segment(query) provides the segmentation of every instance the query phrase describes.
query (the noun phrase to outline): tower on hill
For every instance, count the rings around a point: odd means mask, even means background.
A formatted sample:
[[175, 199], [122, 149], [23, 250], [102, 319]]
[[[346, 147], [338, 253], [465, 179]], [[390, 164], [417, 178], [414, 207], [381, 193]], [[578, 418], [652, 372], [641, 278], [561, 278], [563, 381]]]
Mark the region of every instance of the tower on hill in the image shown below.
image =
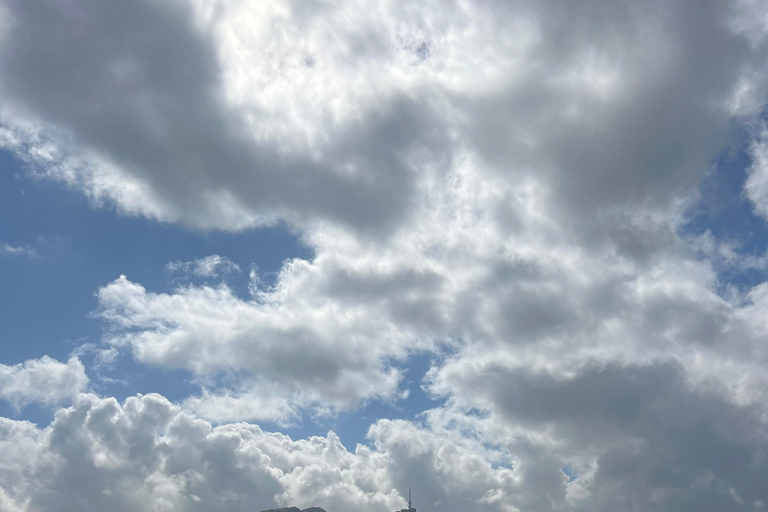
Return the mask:
[[411, 494], [411, 489], [409, 485], [409, 489], [408, 508], [406, 509], [402, 509], [397, 512], [416, 512], [416, 509], [412, 507]]

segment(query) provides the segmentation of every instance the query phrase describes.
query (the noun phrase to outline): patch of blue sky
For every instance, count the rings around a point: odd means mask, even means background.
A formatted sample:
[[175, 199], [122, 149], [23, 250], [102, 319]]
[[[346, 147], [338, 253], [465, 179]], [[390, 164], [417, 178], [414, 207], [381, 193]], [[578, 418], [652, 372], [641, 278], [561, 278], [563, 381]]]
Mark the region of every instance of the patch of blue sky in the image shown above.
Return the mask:
[[563, 466], [562, 465], [561, 471], [566, 475], [568, 479], [567, 481], [570, 482], [574, 481], [578, 476], [577, 472], [575, 470], [571, 465], [567, 464]]
[[[753, 205], [744, 192], [744, 186], [752, 160], [745, 143], [737, 150], [729, 148], [721, 152], [712, 162], [712, 170], [699, 186], [700, 199], [685, 212], [685, 222], [680, 226], [679, 234], [684, 237], [702, 235], [710, 233], [715, 242], [727, 244], [732, 247], [738, 257], [763, 257], [768, 250], [768, 224], [765, 219], [755, 214]], [[747, 268], [737, 265], [715, 265], [722, 293], [729, 288], [734, 288], [743, 292], [765, 281], [768, 276], [765, 269], [757, 268]]]
[[[217, 232], [206, 233], [117, 214], [112, 208], [92, 208], [84, 196], [59, 184], [27, 177], [21, 165], [7, 152], [0, 152], [0, 244], [34, 248], [40, 257], [0, 255], [0, 364], [15, 364], [46, 355], [64, 361], [80, 344], [100, 344], [103, 325], [89, 314], [97, 308], [96, 291], [122, 274], [153, 291], [171, 290], [179, 284], [178, 277], [169, 276], [165, 265], [172, 261], [189, 261], [216, 254], [227, 257], [243, 270], [243, 275], [233, 276], [228, 283], [240, 297], [249, 298], [247, 271], [255, 264], [264, 283], [270, 285], [286, 258], [312, 258], [311, 250], [301, 244], [296, 236], [282, 225], [237, 234]], [[159, 369], [137, 364], [128, 356], [119, 357], [113, 369], [104, 375], [115, 381], [95, 379], [93, 356], [86, 353], [83, 358], [95, 391], [121, 399], [136, 393], [157, 392], [177, 401], [199, 390], [185, 371]], [[22, 410], [23, 418], [38, 422], [48, 414], [48, 408], [29, 406]], [[18, 413], [0, 401], [0, 414], [18, 418]]]
[[35, 404], [36, 403], [29, 404], [17, 409], [10, 404], [0, 399], [0, 417], [8, 418], [16, 420], [22, 420], [31, 422], [42, 428], [49, 425], [53, 418], [53, 414], [56, 409], [55, 406]]

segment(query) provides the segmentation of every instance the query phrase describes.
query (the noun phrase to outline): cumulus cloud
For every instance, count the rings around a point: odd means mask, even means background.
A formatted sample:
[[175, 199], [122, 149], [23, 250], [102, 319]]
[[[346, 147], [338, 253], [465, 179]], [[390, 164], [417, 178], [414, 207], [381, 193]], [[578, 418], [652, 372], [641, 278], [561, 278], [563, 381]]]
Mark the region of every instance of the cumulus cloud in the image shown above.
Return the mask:
[[[716, 385], [702, 386], [691, 383], [681, 364], [657, 361], [641, 366], [590, 363], [570, 374], [519, 367], [488, 359], [472, 368], [452, 363], [438, 373], [437, 386], [454, 388], [453, 410], [434, 411], [433, 420], [439, 424], [457, 420], [508, 448], [521, 468], [536, 467], [547, 478], [535, 483], [551, 503], [530, 504], [529, 510], [610, 510], [621, 509], [652, 510], [667, 507], [683, 510], [736, 510], [761, 509], [767, 499], [757, 476], [765, 471], [762, 453], [765, 445], [764, 412], [760, 404], [737, 404]], [[567, 480], [557, 476], [564, 467], [571, 474]], [[483, 411], [481, 416], [465, 414], [470, 409]]]
[[445, 409], [432, 412], [425, 426], [402, 420], [380, 420], [368, 431], [369, 444], [348, 452], [334, 433], [298, 441], [245, 423], [214, 426], [185, 412], [159, 395], [137, 395], [120, 404], [114, 399], [84, 395], [71, 407], [59, 411], [54, 422], [45, 430], [21, 421], [0, 420], [0, 444], [5, 455], [0, 464], [0, 484], [4, 503], [22, 510], [85, 510], [109, 507], [118, 510], [249, 510], [292, 504], [302, 507], [313, 505], [340, 512], [360, 510], [391, 511], [406, 504], [397, 490], [413, 485], [417, 507], [459, 512], [468, 508], [484, 511], [537, 510], [609, 510], [627, 507], [648, 511], [671, 505], [680, 510], [758, 510], [767, 498], [761, 480], [766, 468], [760, 452], [765, 442], [757, 409], [725, 402], [716, 392], [697, 392], [685, 386], [680, 368], [665, 363], [632, 368], [592, 367], [569, 379], [541, 372], [511, 372], [498, 365], [487, 368], [491, 377], [478, 383], [476, 404], [497, 402], [498, 412], [483, 417]]
[[[112, 201], [120, 211], [207, 228], [235, 229], [272, 222], [282, 217], [297, 220], [308, 216], [338, 220], [353, 225], [384, 228], [407, 209], [414, 185], [407, 161], [415, 146], [426, 137], [418, 127], [430, 116], [416, 99], [399, 94], [363, 122], [329, 125], [335, 133], [329, 141], [320, 140], [312, 152], [297, 152], [274, 134], [261, 135], [251, 120], [270, 117], [259, 108], [237, 105], [223, 82], [226, 63], [222, 55], [229, 30], [216, 24], [220, 16], [206, 16], [205, 6], [187, 2], [172, 2], [162, 6], [142, 1], [117, 9], [92, 1], [78, 2], [76, 7], [48, 2], [31, 9], [25, 2], [5, 1], [9, 19], [4, 36], [21, 44], [1, 54], [4, 135], [0, 139], [40, 174], [79, 187], [96, 201]], [[222, 5], [231, 23], [242, 15], [235, 6]], [[241, 42], [258, 26], [252, 17]], [[145, 37], [136, 38], [135, 27], [141, 25]], [[20, 32], [34, 36], [20, 39]]]
[[[482, 451], [477, 452], [469, 442], [460, 443], [428, 433], [406, 422], [383, 422], [370, 432], [375, 447], [359, 445], [354, 453], [347, 451], [332, 431], [326, 436], [295, 441], [281, 434], [265, 432], [255, 425], [241, 424], [213, 426], [184, 412], [159, 395], [137, 395], [120, 404], [114, 399], [83, 395], [72, 407], [60, 410], [51, 426], [43, 430], [25, 422], [0, 419], [0, 442], [4, 455], [0, 463], [1, 503], [16, 503], [30, 510], [140, 510], [165, 511], [258, 510], [279, 505], [318, 506], [339, 512], [350, 512], [363, 509], [384, 512], [406, 505], [393, 486], [403, 487], [401, 464], [418, 461], [426, 472], [412, 483], [419, 485], [423, 479], [444, 476], [459, 482], [468, 477], [471, 486], [504, 485], [504, 475], [512, 470], [493, 467]], [[460, 504], [447, 504], [447, 510], [460, 510]], [[414, 437], [414, 442], [403, 445], [408, 437]], [[502, 510], [496, 505], [488, 510]], [[473, 470], [471, 476], [462, 470]]]
[[[766, 498], [756, 482], [764, 467], [767, 286], [764, 282], [738, 297], [721, 297], [717, 266], [737, 259], [745, 269], [764, 265], [741, 260], [737, 248], [679, 236], [684, 208], [695, 199], [697, 186], [739, 122], [754, 127], [766, 100], [765, 7], [750, 1], [513, 1], [308, 3], [304, 2], [132, 2], [116, 5], [90, 0], [63, 3], [5, 0], [4, 36], [16, 41], [0, 51], [1, 144], [15, 152], [35, 176], [59, 180], [120, 211], [204, 229], [236, 230], [283, 221], [299, 231], [314, 257], [286, 261], [272, 287], [251, 276], [250, 299], [239, 298], [228, 285], [190, 285], [159, 293], [123, 276], [99, 289], [97, 314], [107, 323], [106, 342], [148, 365], [187, 369], [205, 389], [184, 402], [185, 414], [157, 397], [138, 397], [124, 405], [90, 398], [61, 414], [42, 443], [69, 460], [56, 429], [71, 428], [82, 445], [71, 453], [89, 471], [95, 486], [82, 491], [105, 507], [241, 507], [241, 496], [254, 496], [254, 502], [388, 509], [403, 504], [390, 491], [411, 479], [423, 488], [426, 510], [732, 510], [762, 508]], [[425, 415], [426, 425], [382, 420], [371, 428], [372, 447], [348, 454], [333, 437], [295, 442], [242, 425], [211, 427], [190, 414], [218, 422], [252, 419], [289, 421], [301, 412], [351, 409], [370, 399], [396, 400], [403, 393], [399, 363], [424, 350], [438, 353], [425, 387], [448, 404]], [[157, 413], [139, 447], [118, 453], [92, 447], [93, 411], [108, 410], [111, 418], [131, 417], [144, 403]], [[757, 129], [745, 192], [762, 214], [766, 203], [764, 135]], [[52, 492], [6, 491], [0, 500], [68, 502], [54, 466], [38, 476]], [[173, 421], [192, 423], [203, 450], [178, 463], [187, 440], [174, 441]], [[205, 277], [232, 268], [222, 256], [169, 266]], [[231, 488], [208, 472], [216, 460], [254, 475]], [[133, 418], [120, 437], [104, 426], [99, 447], [132, 440]], [[125, 453], [150, 453], [157, 455], [127, 463]], [[118, 473], [126, 487], [108, 484]], [[283, 448], [264, 452], [277, 439]]]
[[[550, 186], [565, 217], [574, 210], [649, 200], [661, 205], [695, 181], [727, 128], [733, 94], [760, 96], [762, 46], [753, 44], [755, 29], [739, 21], [750, 5], [734, 8], [730, 2], [713, 2], [702, 8], [696, 2], [654, 3], [641, 8], [630, 2], [578, 5], [558, 1], [543, 7], [535, 2], [449, 2], [438, 9], [431, 3], [352, 3], [304, 6], [290, 2], [222, 3], [214, 11], [201, 2], [135, 2], [119, 9], [84, 0], [74, 8], [50, 1], [33, 8], [26, 2], [6, 0], [6, 37], [15, 41], [1, 55], [4, 143], [43, 175], [68, 182], [98, 200], [112, 200], [121, 211], [208, 228], [238, 229], [282, 219], [300, 223], [327, 220], [375, 230], [408, 220], [433, 167], [449, 165], [459, 147], [481, 153], [485, 165], [518, 182], [531, 172]], [[143, 26], [144, 39], [135, 38], [134, 26]]]
[[301, 311], [289, 311], [274, 297], [264, 296], [254, 301], [243, 301], [225, 286], [187, 287], [174, 294], [149, 293], [141, 286], [122, 277], [99, 290], [99, 314], [112, 328], [108, 341], [118, 347], [129, 346], [138, 361], [153, 365], [186, 369], [202, 378], [228, 373], [241, 385], [227, 394], [208, 393], [188, 403], [218, 419], [287, 419], [296, 406], [309, 406], [320, 402], [342, 409], [351, 407], [370, 396], [389, 397], [394, 393], [399, 377], [398, 371], [385, 366], [383, 359], [400, 339], [397, 332], [387, 333], [391, 326], [383, 323], [380, 328], [364, 313], [341, 312], [329, 304], [327, 308], [302, 306], [300, 297], [290, 297], [300, 301]]
[[39, 403], [47, 405], [59, 405], [65, 402], [70, 401], [86, 388], [89, 381], [84, 366], [77, 357], [72, 357], [65, 363], [57, 361], [47, 356], [37, 359], [32, 359], [16, 365], [8, 365], [0, 364], [0, 399], [6, 400], [15, 407], [20, 408], [31, 403]]

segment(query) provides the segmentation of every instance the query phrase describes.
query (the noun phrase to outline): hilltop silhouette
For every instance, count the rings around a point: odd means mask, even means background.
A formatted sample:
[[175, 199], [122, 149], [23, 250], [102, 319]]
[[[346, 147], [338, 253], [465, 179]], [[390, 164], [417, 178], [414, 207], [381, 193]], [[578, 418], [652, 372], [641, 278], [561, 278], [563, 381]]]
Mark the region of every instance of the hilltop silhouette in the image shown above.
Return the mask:
[[[278, 508], [263, 510], [260, 512], [326, 512], [323, 508], [317, 507], [311, 507], [304, 509], [300, 509], [294, 506], [295, 507], [288, 507]], [[411, 494], [411, 489], [409, 485], [408, 496], [408, 508], [402, 509], [397, 512], [416, 512], [416, 509], [412, 507]]]
[[282, 508], [279, 508], [264, 510], [260, 512], [326, 512], [325, 510], [319, 507], [311, 507], [304, 509], [300, 509], [297, 507], [286, 507]]

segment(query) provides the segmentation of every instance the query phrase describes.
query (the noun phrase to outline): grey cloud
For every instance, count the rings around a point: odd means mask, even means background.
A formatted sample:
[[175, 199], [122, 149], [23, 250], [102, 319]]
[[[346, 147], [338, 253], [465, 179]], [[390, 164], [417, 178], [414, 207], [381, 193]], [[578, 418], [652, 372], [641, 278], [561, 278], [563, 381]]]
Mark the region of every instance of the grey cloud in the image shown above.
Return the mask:
[[[428, 9], [392, 5], [393, 14], [402, 16], [406, 28], [398, 31], [362, 16], [361, 26], [340, 27], [347, 49], [339, 66], [367, 84], [386, 82], [376, 100], [348, 101], [361, 115], [341, 122], [318, 113], [323, 104], [308, 112], [306, 124], [324, 134], [317, 148], [285, 151], [277, 139], [258, 140], [246, 118], [271, 119], [255, 106], [232, 106], [224, 98], [225, 82], [245, 69], [228, 69], [215, 34], [215, 24], [196, 21], [194, 7], [173, 1], [162, 6], [139, 1], [112, 7], [88, 0], [66, 4], [7, 1], [13, 43], [2, 55], [4, 103], [16, 105], [45, 123], [51, 123], [66, 146], [94, 150], [151, 191], [159, 218], [204, 228], [237, 229], [283, 219], [303, 225], [323, 218], [377, 233], [417, 214], [424, 171], [413, 158], [426, 149], [428, 162], [450, 161], [454, 148], [469, 148], [511, 184], [531, 175], [551, 189], [547, 207], [562, 228], [577, 234], [585, 245], [613, 244], [621, 254], [643, 259], [667, 246], [674, 236], [663, 226], [626, 221], [649, 208], [665, 211], [695, 185], [725, 141], [731, 115], [726, 104], [745, 76], [758, 83], [761, 75], [748, 74], [766, 59], [764, 48], [733, 29], [731, 2], [583, 2], [477, 2], [468, 7], [451, 3], [441, 6], [440, 23]], [[419, 81], [397, 87], [384, 64], [392, 63], [397, 39], [429, 39], [434, 70], [447, 74], [457, 67], [446, 47], [450, 30], [460, 30], [468, 24], [487, 34], [487, 45], [494, 35], [531, 31], [533, 41], [521, 51], [512, 45], [508, 60], [521, 59], [491, 91], [476, 93], [469, 87], [451, 91], [450, 81]], [[288, 30], [311, 32], [325, 19], [333, 20], [339, 5], [291, 4], [290, 19], [278, 22]], [[466, 45], [480, 53], [488, 48], [471, 39]], [[118, 191], [104, 193], [121, 205]], [[266, 130], [279, 132], [283, 118]], [[312, 95], [301, 82], [297, 94]], [[364, 76], [353, 74], [373, 65]], [[294, 140], [304, 137], [297, 127]]]
[[428, 330], [436, 330], [440, 327], [445, 328], [448, 321], [439, 304], [434, 301], [434, 296], [442, 292], [447, 279], [435, 271], [400, 268], [389, 271], [382, 271], [368, 269], [358, 270], [348, 268], [343, 261], [329, 263], [320, 283], [318, 283], [318, 293], [345, 302], [371, 305], [378, 304], [398, 323], [418, 325]]
[[[506, 91], [472, 98], [456, 98], [468, 115], [467, 136], [492, 168], [514, 179], [533, 171], [551, 188], [550, 210], [562, 227], [580, 235], [586, 245], [612, 243], [626, 256], [642, 255], [648, 251], [622, 242], [644, 234], [636, 229], [629, 231], [612, 217], [635, 216], [648, 207], [666, 209], [683, 194], [687, 194], [709, 170], [709, 161], [727, 143], [731, 117], [724, 100], [733, 92], [737, 77], [766, 58], [765, 48], [755, 48], [747, 38], [733, 32], [728, 20], [734, 6], [728, 2], [599, 2], [550, 2], [546, 3], [524, 2], [492, 2], [498, 28], [524, 12], [541, 33], [541, 40], [526, 58], [526, 67]], [[568, 84], [568, 80], [579, 80], [578, 73], [606, 74], [607, 92], [594, 91], [588, 83]], [[662, 230], [657, 236], [668, 243], [673, 236]]]
[[[767, 439], [760, 409], [757, 405], [740, 405], [723, 395], [717, 387], [690, 385], [682, 367], [675, 362], [659, 363], [646, 366], [623, 367], [616, 364], [587, 364], [569, 379], [553, 373], [488, 364], [479, 372], [467, 373], [467, 380], [453, 382], [464, 402], [492, 412], [491, 422], [523, 427], [526, 433], [509, 442], [510, 453], [520, 453], [523, 467], [528, 459], [534, 466], [551, 457], [550, 469], [557, 469], [569, 460], [594, 460], [595, 473], [576, 476], [586, 478], [589, 493], [583, 502], [573, 504], [573, 510], [724, 510], [752, 510], [768, 500], [760, 481], [767, 468], [764, 453]], [[566, 482], [550, 483], [551, 492], [565, 491]], [[552, 442], [540, 444], [535, 441], [543, 431]]]
[[[245, 127], [241, 112], [232, 111], [221, 99], [222, 70], [210, 34], [195, 24], [191, 7], [176, 1], [161, 5], [140, 1], [114, 5], [85, 0], [64, 4], [56, 2], [29, 3], [9, 0], [6, 5], [11, 21], [9, 39], [15, 42], [2, 53], [4, 102], [24, 109], [43, 121], [57, 126], [70, 150], [86, 149], [97, 152], [149, 187], [162, 199], [165, 219], [205, 228], [239, 228], [264, 222], [286, 219], [325, 218], [368, 229], [383, 229], [409, 210], [414, 180], [405, 158], [413, 146], [428, 140], [425, 126], [434, 126], [427, 104], [403, 96], [390, 98], [362, 122], [339, 128], [329, 127], [336, 142], [323, 149], [327, 157], [321, 160], [284, 152], [254, 140]], [[247, 220], [228, 219], [223, 210], [240, 210]], [[355, 169], [352, 176], [343, 168]]]
[[[134, 2], [114, 6], [74, 0], [65, 8], [66, 25], [55, 15], [64, 3], [7, 1], [15, 46], [5, 49], [1, 63], [4, 101], [51, 126], [42, 130], [70, 151], [92, 151], [119, 165], [116, 184], [146, 184], [138, 196], [160, 202], [158, 218], [210, 229], [238, 229], [283, 218], [300, 226], [315, 258], [287, 262], [272, 289], [253, 288], [253, 301], [240, 300], [228, 287], [192, 286], [161, 295], [121, 277], [99, 290], [99, 314], [109, 325], [105, 342], [130, 349], [140, 363], [187, 369], [199, 377], [226, 375], [228, 384], [184, 403], [212, 420], [282, 419], [305, 407], [353, 408], [367, 399], [397, 397], [400, 374], [390, 361], [450, 341], [458, 351], [430, 371], [431, 390], [447, 397], [450, 406], [429, 412], [473, 428], [420, 428], [406, 422], [378, 422], [370, 432], [376, 449], [366, 454], [377, 469], [366, 488], [382, 509], [396, 500], [371, 480], [402, 488], [410, 477], [423, 486], [424, 508], [497, 510], [510, 503], [522, 510], [697, 510], [707, 506], [738, 510], [765, 498], [755, 478], [766, 469], [762, 463], [766, 304], [759, 286], [749, 295], [750, 304], [732, 303], [717, 295], [717, 276], [710, 262], [692, 259], [675, 232], [679, 205], [690, 199], [737, 117], [756, 113], [732, 106], [746, 79], [753, 106], [764, 104], [766, 46], [732, 28], [732, 2], [459, 2], [439, 5], [388, 3], [387, 17], [367, 4], [293, 3], [289, 15], [248, 18], [244, 35], [227, 25], [238, 45], [235, 52], [215, 36], [216, 22], [196, 24], [190, 5]], [[268, 456], [284, 462], [285, 488], [311, 502], [322, 483], [337, 482], [330, 504], [366, 504], [347, 473], [334, 473], [333, 464], [275, 452]], [[186, 479], [199, 463], [231, 472], [241, 456], [212, 449], [210, 457], [173, 451], [174, 477]], [[130, 439], [120, 456], [161, 444], [155, 434], [134, 438], [96, 429], [93, 435]], [[216, 443], [241, 446], [242, 427], [231, 424], [210, 432]], [[208, 496], [236, 497], [254, 491], [235, 478], [232, 490], [209, 474], [215, 486]], [[75, 466], [97, 474], [91, 460], [74, 456], [91, 446], [86, 438], [67, 455]], [[759, 162], [755, 163], [747, 192], [756, 203], [762, 201]], [[301, 447], [347, 456], [330, 437]], [[53, 445], [63, 454], [82, 428], [72, 408], [73, 431]], [[251, 87], [266, 98], [263, 103], [224, 99]], [[275, 88], [263, 87], [248, 73], [283, 73]], [[278, 57], [268, 59], [258, 51], [242, 64], [230, 61], [263, 43]], [[429, 57], [421, 61], [412, 51], [428, 39]], [[272, 473], [254, 469], [270, 491], [274, 494]], [[381, 455], [389, 455], [403, 474], [391, 475]], [[570, 483], [561, 468], [567, 463], [580, 475]], [[260, 19], [276, 29], [259, 40]], [[156, 459], [136, 457], [141, 467], [158, 468]], [[128, 481], [145, 482], [139, 469]], [[112, 506], [108, 493], [98, 503]]]

